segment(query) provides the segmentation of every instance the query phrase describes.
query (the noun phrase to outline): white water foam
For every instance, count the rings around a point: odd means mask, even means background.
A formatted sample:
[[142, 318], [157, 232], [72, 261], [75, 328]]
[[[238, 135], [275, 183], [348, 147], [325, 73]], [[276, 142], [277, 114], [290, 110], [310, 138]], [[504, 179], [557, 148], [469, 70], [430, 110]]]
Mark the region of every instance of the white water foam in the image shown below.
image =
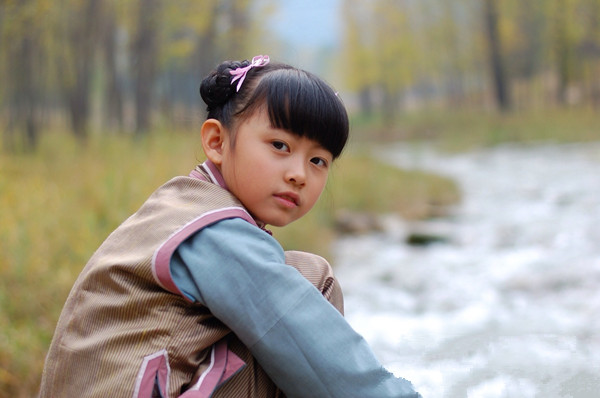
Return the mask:
[[452, 232], [449, 241], [425, 247], [410, 247], [403, 241], [406, 224], [392, 216], [387, 217], [389, 228], [385, 233], [343, 238], [336, 243], [334, 264], [345, 294], [347, 319], [369, 342], [382, 362], [394, 373], [410, 380], [424, 397], [519, 397], [600, 397], [600, 213], [600, 144], [577, 145], [505, 146], [480, 152], [451, 156], [438, 153], [430, 147], [412, 148], [400, 145], [379, 154], [399, 167], [426, 169], [452, 177], [460, 184], [464, 200], [447, 219], [434, 221]]

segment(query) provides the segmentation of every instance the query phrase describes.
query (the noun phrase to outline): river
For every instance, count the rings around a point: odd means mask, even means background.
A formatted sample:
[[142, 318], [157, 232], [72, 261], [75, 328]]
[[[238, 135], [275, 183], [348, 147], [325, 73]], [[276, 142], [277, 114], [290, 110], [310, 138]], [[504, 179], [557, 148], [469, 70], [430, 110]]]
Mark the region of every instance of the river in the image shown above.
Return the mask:
[[391, 372], [411, 380], [425, 398], [552, 397], [599, 397], [600, 390], [600, 143], [561, 145], [507, 145], [460, 155], [441, 154], [429, 146], [393, 146], [379, 152], [379, 156], [400, 167], [424, 169], [452, 177], [461, 186], [463, 201], [445, 218], [430, 221], [429, 227], [448, 238], [445, 242], [419, 247], [407, 245], [405, 239], [410, 225], [391, 215], [385, 216], [386, 228], [384, 232], [340, 238], [334, 247], [336, 272], [344, 290], [347, 319], [370, 343], [378, 357]]

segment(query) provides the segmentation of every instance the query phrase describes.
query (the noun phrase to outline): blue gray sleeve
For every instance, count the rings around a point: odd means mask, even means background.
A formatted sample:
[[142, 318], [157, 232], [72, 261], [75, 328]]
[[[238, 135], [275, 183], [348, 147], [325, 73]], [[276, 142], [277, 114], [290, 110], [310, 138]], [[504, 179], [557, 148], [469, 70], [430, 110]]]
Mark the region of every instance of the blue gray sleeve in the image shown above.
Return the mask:
[[408, 381], [394, 376], [382, 367], [363, 338], [355, 332], [338, 311], [294, 268], [285, 264], [284, 253], [277, 241], [261, 230], [241, 219], [229, 219], [217, 223], [200, 231], [179, 246], [171, 261], [171, 271], [178, 288], [190, 298], [207, 306], [213, 314], [230, 328], [249, 349], [275, 383], [290, 397], [305, 397], [308, 389], [310, 396], [352, 398], [419, 397]]

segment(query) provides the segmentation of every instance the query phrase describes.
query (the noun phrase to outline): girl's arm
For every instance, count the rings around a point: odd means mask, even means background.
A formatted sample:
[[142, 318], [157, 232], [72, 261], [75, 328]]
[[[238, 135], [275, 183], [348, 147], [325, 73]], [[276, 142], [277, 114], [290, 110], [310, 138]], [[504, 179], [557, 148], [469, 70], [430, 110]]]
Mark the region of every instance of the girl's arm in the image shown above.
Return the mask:
[[294, 268], [285, 264], [284, 252], [278, 242], [263, 231], [241, 219], [229, 219], [217, 223], [200, 231], [179, 246], [171, 261], [171, 271], [178, 288], [191, 299], [206, 305], [215, 316], [228, 326], [249, 349], [278, 387], [289, 397], [307, 396], [351, 398], [419, 397], [408, 381], [394, 376], [382, 367], [363, 338], [355, 332], [338, 311]]

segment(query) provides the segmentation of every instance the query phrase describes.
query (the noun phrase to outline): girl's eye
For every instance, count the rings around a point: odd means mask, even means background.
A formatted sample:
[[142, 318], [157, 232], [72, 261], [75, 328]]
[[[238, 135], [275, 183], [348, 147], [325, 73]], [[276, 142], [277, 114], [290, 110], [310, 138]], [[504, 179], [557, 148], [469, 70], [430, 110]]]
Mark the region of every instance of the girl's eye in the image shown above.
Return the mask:
[[274, 148], [280, 151], [285, 151], [289, 150], [289, 149], [288, 145], [283, 142], [279, 141], [274, 141], [271, 143]]
[[325, 167], [327, 167], [328, 164], [326, 160], [322, 158], [316, 157], [315, 157], [310, 160], [313, 164], [314, 164], [318, 166]]

